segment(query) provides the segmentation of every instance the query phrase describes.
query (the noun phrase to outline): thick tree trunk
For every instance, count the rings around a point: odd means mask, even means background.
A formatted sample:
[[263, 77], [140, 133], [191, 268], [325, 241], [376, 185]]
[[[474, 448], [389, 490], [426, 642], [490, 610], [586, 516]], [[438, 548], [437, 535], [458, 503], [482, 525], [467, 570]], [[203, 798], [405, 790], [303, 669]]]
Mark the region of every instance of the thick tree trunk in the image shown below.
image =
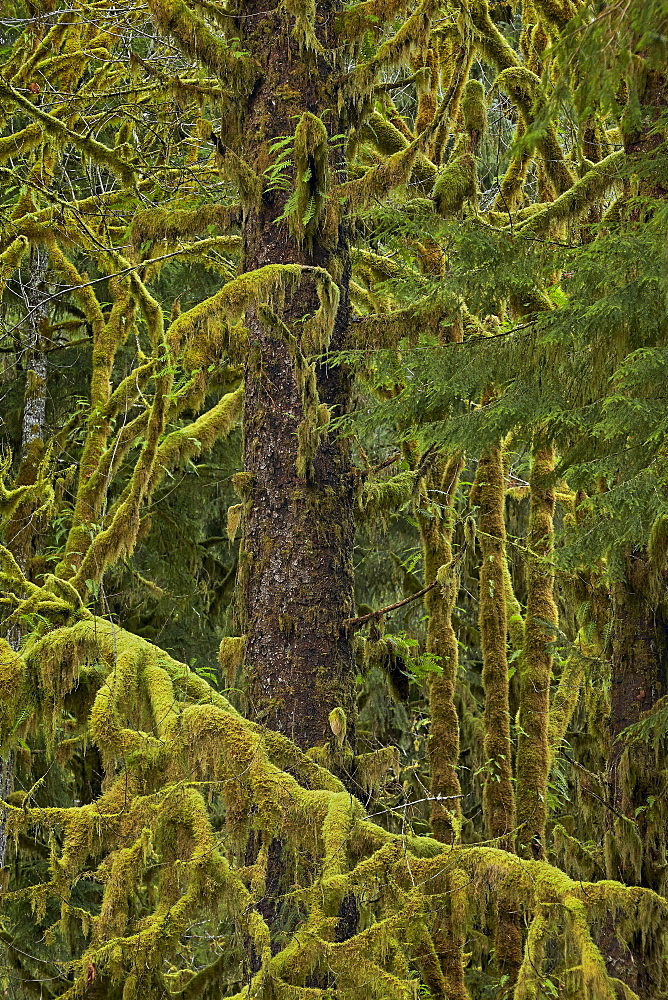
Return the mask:
[[657, 821], [660, 811], [659, 798], [662, 794], [662, 783], [654, 751], [647, 743], [637, 740], [630, 745], [623, 732], [639, 721], [666, 692], [668, 654], [665, 619], [651, 592], [651, 569], [646, 552], [637, 551], [627, 556], [625, 579], [615, 585], [612, 593], [614, 626], [612, 648], [610, 747], [608, 762], [609, 810], [609, 829], [606, 839], [608, 876], [630, 884], [642, 885], [660, 892], [665, 891], [666, 835], [665, 823]]
[[[349, 405], [350, 381], [345, 369], [309, 358], [301, 337], [304, 318], [317, 310], [318, 301], [313, 277], [306, 272], [298, 286], [287, 292], [278, 319], [285, 326], [278, 329], [259, 308], [246, 316], [251, 335], [245, 377], [243, 501], [245, 505], [243, 550], [241, 563], [246, 675], [252, 716], [289, 736], [305, 748], [331, 737], [328, 717], [333, 707], [342, 706], [349, 720], [349, 738], [354, 728], [352, 639], [341, 623], [353, 614], [353, 479], [346, 445], [325, 429], [329, 414], [340, 415]], [[265, 72], [253, 94], [244, 129], [243, 157], [259, 171], [270, 159], [269, 147], [278, 137], [290, 135], [304, 110], [323, 117], [330, 133], [342, 131], [336, 114], [324, 110], [337, 107], [333, 69], [323, 58], [301, 53], [284, 15], [264, 11], [253, 28], [254, 3], [245, 5], [245, 44]], [[276, 223], [286, 206], [287, 193], [270, 191], [248, 213], [244, 229], [245, 272], [273, 264], [295, 264], [327, 269], [339, 285], [340, 299], [330, 347], [341, 348], [349, 310], [347, 289], [349, 266], [344, 225], [325, 238], [320, 231], [302, 242], [292, 235], [285, 221]], [[319, 435], [319, 443], [305, 469], [303, 456], [303, 434]], [[334, 11], [329, 5], [319, 5], [324, 33]], [[322, 426], [314, 426], [313, 410], [318, 409]]]
[[[36, 481], [39, 460], [41, 456], [46, 420], [46, 372], [47, 364], [43, 341], [42, 328], [47, 317], [46, 294], [44, 282], [48, 265], [48, 252], [39, 245], [31, 250], [29, 279], [25, 289], [25, 302], [27, 310], [26, 327], [27, 331], [24, 343], [26, 378], [22, 423], [21, 462], [16, 484], [30, 484]], [[37, 531], [34, 517], [35, 503], [29, 499], [19, 505], [8, 526], [7, 545], [23, 572], [28, 576], [30, 560], [33, 555]], [[14, 754], [10, 751], [0, 762], [0, 802], [4, 802], [13, 790], [14, 776]], [[4, 867], [7, 845], [5, 810], [0, 807], [0, 868]], [[18, 624], [7, 630], [7, 640], [14, 649], [18, 650], [23, 634], [22, 626]]]

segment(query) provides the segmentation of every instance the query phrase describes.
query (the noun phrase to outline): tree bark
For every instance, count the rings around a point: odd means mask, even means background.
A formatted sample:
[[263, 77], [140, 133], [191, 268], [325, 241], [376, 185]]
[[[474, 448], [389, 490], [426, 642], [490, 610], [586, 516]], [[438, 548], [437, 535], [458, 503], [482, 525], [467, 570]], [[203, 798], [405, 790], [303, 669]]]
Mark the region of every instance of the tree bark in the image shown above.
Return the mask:
[[[316, 312], [318, 302], [313, 279], [306, 273], [298, 287], [287, 293], [278, 318], [296, 340], [276, 330], [259, 308], [247, 315], [251, 346], [245, 372], [244, 439], [244, 535], [241, 569], [246, 678], [251, 713], [256, 719], [294, 739], [302, 748], [318, 744], [331, 736], [328, 717], [333, 708], [342, 707], [347, 714], [349, 740], [354, 732], [353, 662], [351, 634], [342, 624], [353, 613], [353, 482], [347, 445], [324, 428], [306, 427], [307, 432], [321, 435], [307, 473], [298, 468], [300, 436], [314, 408], [313, 394], [323, 420], [346, 411], [350, 401], [350, 379], [344, 367], [329, 367], [325, 359], [301, 358], [303, 318]], [[304, 109], [325, 119], [330, 135], [342, 131], [338, 115], [324, 110], [338, 107], [334, 68], [329, 62], [327, 32], [334, 6], [318, 4], [318, 30], [327, 57], [301, 53], [284, 15], [270, 12], [252, 2], [245, 6], [245, 45], [262, 67], [263, 75], [252, 96], [244, 127], [243, 157], [258, 171], [270, 160], [269, 146], [279, 137], [292, 134]], [[340, 298], [330, 347], [341, 348], [349, 310], [348, 292], [349, 264], [345, 225], [340, 222], [332, 237], [317, 231], [311, 240], [299, 240], [279, 218], [286, 208], [287, 193], [273, 191], [248, 211], [244, 231], [244, 268], [246, 272], [271, 264], [293, 264], [326, 268], [338, 282]], [[313, 363], [315, 379], [306, 370]], [[332, 164], [341, 173], [342, 162]]]

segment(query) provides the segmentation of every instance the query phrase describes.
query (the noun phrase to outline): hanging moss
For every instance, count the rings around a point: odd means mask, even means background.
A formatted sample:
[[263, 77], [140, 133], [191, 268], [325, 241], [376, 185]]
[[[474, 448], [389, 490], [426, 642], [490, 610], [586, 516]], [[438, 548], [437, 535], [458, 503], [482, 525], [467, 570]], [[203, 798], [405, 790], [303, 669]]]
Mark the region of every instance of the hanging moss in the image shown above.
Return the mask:
[[470, 17], [476, 33], [476, 39], [486, 57], [500, 70], [519, 65], [518, 57], [491, 17], [487, 0], [471, 0], [467, 5], [467, 11]]
[[479, 541], [481, 550], [479, 619], [483, 656], [483, 684], [485, 691], [485, 733], [484, 756], [488, 772], [485, 776], [483, 804], [487, 834], [492, 838], [500, 838], [500, 846], [510, 849], [515, 820], [514, 792], [512, 782], [508, 663], [506, 650], [507, 614], [505, 595], [507, 564], [505, 548], [505, 475], [501, 448], [497, 446], [484, 454], [479, 461], [470, 501], [479, 507]]
[[4, 252], [0, 253], [0, 300], [5, 288], [8, 280], [19, 266], [29, 247], [29, 243], [25, 236], [19, 236], [14, 240]]
[[149, 7], [157, 25], [167, 34], [174, 38], [186, 55], [200, 61], [238, 94], [251, 89], [259, 69], [252, 59], [233, 50], [226, 41], [211, 30], [204, 20], [181, 0], [150, 0]]
[[[518, 107], [523, 117], [525, 125], [529, 126], [543, 110], [540, 78], [528, 68], [515, 66], [503, 70], [493, 85], [506, 91], [511, 99]], [[567, 192], [573, 185], [576, 179], [566, 161], [560, 145], [555, 127], [550, 124], [535, 140], [542, 157], [541, 165], [553, 185], [557, 195]]]
[[96, 163], [102, 164], [112, 171], [125, 185], [131, 186], [137, 182], [133, 166], [118, 156], [114, 150], [87, 135], [82, 135], [69, 128], [55, 116], [42, 110], [4, 81], [0, 80], [0, 94], [5, 100], [15, 104], [39, 122], [48, 134], [58, 138], [61, 142], [70, 144], [81, 153]]
[[229, 684], [233, 683], [243, 662], [245, 640], [243, 636], [239, 637], [226, 637], [221, 640], [218, 655], [218, 661], [220, 665], [224, 676]]
[[[317, 267], [303, 267], [297, 264], [271, 264], [254, 271], [244, 273], [226, 284], [218, 293], [176, 318], [170, 329], [170, 336], [187, 341], [194, 341], [211, 327], [219, 328], [221, 320], [233, 323], [242, 319], [247, 309], [266, 302], [275, 312], [288, 290], [294, 290], [304, 280], [313, 279], [319, 298], [319, 308], [305, 325], [305, 334], [309, 348], [324, 350], [329, 342], [338, 307], [339, 297], [338, 287], [327, 272]], [[228, 346], [234, 356], [244, 357], [245, 342]]]
[[[212, 226], [226, 231], [239, 216], [239, 208], [213, 204], [209, 204], [191, 208], [153, 208], [135, 212], [129, 230], [129, 236], [135, 250], [139, 250], [144, 243], [164, 242], [171, 245], [180, 240], [189, 240], [210, 232]], [[230, 249], [236, 249], [241, 243], [240, 236], [228, 236]]]
[[593, 202], [604, 195], [607, 190], [619, 182], [617, 167], [623, 157], [623, 151], [615, 151], [588, 171], [554, 201], [535, 212], [521, 227], [523, 231], [534, 232], [544, 232], [550, 224], [569, 220], [576, 220], [591, 208]]
[[244, 504], [236, 504], [228, 507], [227, 520], [227, 536], [229, 541], [233, 542], [236, 538], [243, 512]]
[[365, 518], [386, 520], [397, 513], [410, 502], [418, 485], [414, 471], [407, 470], [392, 477], [385, 479], [366, 479], [358, 496], [358, 508]]
[[24, 695], [23, 687], [25, 674], [23, 659], [10, 645], [5, 639], [0, 639], [0, 752], [5, 757], [8, 747], [8, 742], [20, 716], [19, 705]]
[[311, 245], [314, 235], [321, 226], [325, 208], [331, 185], [329, 161], [329, 138], [325, 127], [320, 118], [310, 112], [304, 112], [296, 126], [294, 148], [295, 186], [296, 199], [294, 209], [289, 218], [291, 229], [301, 243], [306, 240]]

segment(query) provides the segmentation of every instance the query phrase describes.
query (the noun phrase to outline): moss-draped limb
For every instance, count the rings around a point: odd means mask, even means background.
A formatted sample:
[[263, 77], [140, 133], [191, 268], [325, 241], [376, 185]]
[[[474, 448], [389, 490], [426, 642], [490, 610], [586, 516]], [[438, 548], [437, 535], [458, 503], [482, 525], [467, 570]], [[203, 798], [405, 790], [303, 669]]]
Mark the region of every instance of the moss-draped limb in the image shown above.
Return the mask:
[[[665, 900], [648, 890], [614, 883], [581, 883], [545, 862], [526, 861], [495, 848], [446, 846], [431, 838], [393, 834], [374, 825], [340, 782], [282, 737], [245, 720], [199, 676], [152, 645], [104, 620], [87, 617], [30, 639], [21, 658], [45, 711], [76, 695], [85, 665], [96, 663], [98, 691], [92, 707], [92, 734], [107, 764], [107, 787], [93, 804], [61, 809], [38, 805], [9, 806], [13, 835], [35, 824], [57, 833], [48, 880], [8, 894], [9, 900], [32, 899], [39, 915], [51, 898], [68, 900], [72, 882], [93, 864], [102, 897], [98, 916], [67, 903], [68, 918], [90, 924], [93, 936], [75, 964], [76, 983], [84, 984], [90, 964], [111, 981], [136, 981], [138, 994], [155, 990], [142, 979], [147, 968], [166, 957], [195, 914], [236, 921], [262, 960], [252, 982], [259, 988], [268, 975], [280, 996], [283, 985], [308, 997], [307, 977], [327, 967], [344, 993], [374, 981], [373, 996], [408, 999], [412, 989], [408, 962], [416, 961], [437, 996], [466, 996], [452, 981], [451, 955], [444, 946], [442, 918], [449, 914], [461, 929], [469, 918], [462, 904], [462, 888], [479, 898], [492, 889], [529, 914], [529, 948], [518, 990], [533, 967], [540, 967], [539, 938], [546, 945], [551, 931], [540, 920], [555, 907], [569, 912], [571, 952], [582, 960], [581, 983], [598, 1000], [591, 983], [603, 984], [600, 954], [589, 932], [590, 925], [611, 909], [623, 916], [619, 933], [629, 935], [639, 917], [658, 944], [668, 913]], [[225, 796], [227, 834], [243, 845], [249, 825], [264, 838], [281, 834], [287, 849], [317, 858], [292, 888], [302, 907], [303, 921], [271, 956], [268, 929], [258, 911], [267, 852], [250, 869], [224, 856], [202, 793], [207, 790]], [[334, 937], [340, 900], [351, 893], [363, 905], [374, 899], [378, 917], [344, 943]], [[139, 921], [130, 903], [135, 890], [153, 872], [153, 901]], [[199, 982], [182, 973], [183, 996], [196, 996]], [[91, 702], [71, 700], [72, 710], [83, 721]]]
[[564, 739], [578, 702], [582, 689], [588, 660], [601, 655], [600, 643], [589, 640], [587, 628], [581, 628], [571, 651], [562, 667], [557, 687], [551, 700], [548, 727], [548, 742], [551, 767]]
[[552, 479], [554, 470], [554, 448], [543, 432], [537, 432], [530, 476], [529, 571], [524, 653], [521, 669], [521, 677], [516, 800], [518, 830], [517, 845], [521, 856], [543, 858], [545, 849], [545, 828], [547, 816], [547, 785], [549, 773], [549, 746], [548, 742], [549, 700], [552, 665], [551, 644], [554, 640], [557, 623], [557, 610], [554, 598], [554, 571], [552, 563], [555, 497]]
[[[154, 394], [146, 429], [146, 438], [134, 468], [126, 496], [111, 519], [111, 523], [101, 531], [85, 545], [80, 565], [67, 563], [67, 548], [62, 573], [66, 578], [71, 577], [73, 585], [81, 590], [85, 588], [87, 580], [100, 580], [105, 569], [121, 556], [131, 551], [135, 543], [140, 523], [140, 508], [147, 493], [155, 466], [160, 439], [165, 428], [168, 406], [168, 398], [174, 375], [168, 346], [164, 339], [164, 330], [162, 326], [162, 314], [152, 297], [146, 292], [142, 306], [159, 352], [160, 373], [156, 376]], [[109, 372], [105, 371], [105, 396], [109, 398]], [[68, 548], [75, 528], [74, 524], [68, 540]], [[74, 537], [82, 537], [80, 530]], [[104, 427], [105, 438], [109, 431]]]
[[[65, 546], [65, 551], [57, 572], [65, 577], [72, 577], [78, 569], [91, 541], [90, 525], [98, 523], [103, 500], [104, 486], [94, 475], [108, 440], [111, 421], [105, 416], [111, 395], [111, 378], [115, 358], [134, 312], [134, 302], [130, 292], [130, 284], [128, 278], [116, 278], [111, 281], [112, 307], [108, 320], [104, 318], [98, 301], [91, 288], [82, 289], [84, 307], [90, 312], [93, 330], [92, 376], [90, 382], [90, 409], [85, 440], [79, 467], [79, 478], [71, 528]], [[85, 281], [77, 275], [76, 285], [84, 285]], [[67, 262], [61, 253], [59, 259], [62, 267]]]
[[519, 65], [519, 59], [511, 46], [491, 18], [487, 0], [469, 0], [464, 5], [467, 14], [470, 19], [476, 34], [476, 39], [485, 56], [501, 71], [510, 67], [515, 67]]
[[619, 179], [617, 168], [625, 155], [623, 149], [611, 153], [585, 173], [551, 203], [535, 211], [520, 227], [523, 232], [544, 232], [551, 223], [576, 220], [591, 208], [592, 202], [603, 195], [607, 189], [613, 186]]
[[235, 52], [225, 39], [212, 30], [205, 20], [187, 6], [183, 0], [149, 0], [148, 6], [159, 28], [172, 37], [189, 57], [199, 60], [222, 80], [226, 81], [237, 94], [249, 91], [260, 72], [260, 67], [248, 55]]
[[0, 299], [8, 280], [19, 266], [29, 247], [29, 243], [25, 236], [18, 236], [7, 248], [4, 252], [0, 253]]
[[409, 6], [407, 0], [365, 0], [340, 11], [336, 19], [336, 30], [342, 41], [348, 42], [362, 37], [367, 31], [378, 32], [381, 26], [389, 22]]
[[[539, 77], [526, 67], [515, 66], [502, 71], [495, 82], [494, 87], [505, 91], [518, 108], [526, 126], [530, 127], [542, 111], [541, 82]], [[555, 126], [550, 123], [536, 140], [536, 145], [541, 155], [540, 164], [551, 182], [557, 195], [562, 195], [574, 185], [576, 179], [563, 154]]]
[[370, 60], [356, 67], [351, 74], [351, 81], [354, 85], [353, 94], [356, 101], [368, 94], [378, 73], [383, 69], [396, 65], [408, 55], [419, 50], [427, 41], [431, 27], [431, 19], [437, 7], [433, 0], [421, 0], [417, 8], [404, 22], [396, 33], [384, 41]]
[[67, 127], [58, 117], [43, 110], [4, 81], [0, 80], [0, 93], [5, 99], [14, 103], [39, 122], [46, 133], [65, 143], [69, 143], [82, 154], [107, 167], [127, 185], [132, 185], [136, 180], [134, 167], [120, 157], [116, 151], [87, 135], [82, 135]]

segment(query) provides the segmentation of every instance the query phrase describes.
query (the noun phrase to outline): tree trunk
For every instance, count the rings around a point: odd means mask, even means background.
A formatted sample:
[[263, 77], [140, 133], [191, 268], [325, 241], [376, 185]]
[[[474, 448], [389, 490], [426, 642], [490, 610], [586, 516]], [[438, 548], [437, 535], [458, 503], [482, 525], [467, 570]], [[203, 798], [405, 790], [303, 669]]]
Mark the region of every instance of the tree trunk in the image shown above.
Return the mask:
[[[286, 293], [276, 326], [259, 307], [247, 315], [251, 344], [245, 372], [244, 438], [244, 475], [240, 489], [245, 508], [241, 573], [246, 675], [251, 714], [257, 719], [294, 739], [302, 748], [318, 744], [331, 736], [328, 717], [333, 708], [342, 707], [347, 715], [349, 740], [354, 734], [353, 660], [351, 636], [341, 623], [353, 614], [353, 482], [347, 445], [325, 428], [330, 416], [344, 414], [350, 403], [350, 379], [344, 367], [329, 367], [324, 359], [309, 358], [302, 331], [304, 317], [315, 314], [318, 304], [313, 278], [306, 271], [299, 285]], [[330, 136], [343, 130], [337, 115], [328, 109], [337, 108], [334, 67], [323, 57], [301, 52], [284, 15], [266, 12], [260, 3], [254, 28], [255, 3], [245, 5], [245, 45], [262, 66], [263, 77], [253, 93], [244, 127], [243, 156], [258, 171], [271, 160], [270, 145], [279, 137], [291, 135], [304, 109], [325, 119]], [[267, 192], [248, 213], [244, 230], [244, 271], [275, 264], [295, 264], [327, 269], [339, 285], [340, 297], [330, 347], [341, 348], [349, 310], [348, 292], [349, 265], [345, 225], [337, 224], [300, 240], [280, 218], [286, 207], [286, 192]], [[326, 34], [334, 8], [318, 4], [323, 45], [328, 50]], [[311, 454], [305, 457], [305, 439], [311, 439]], [[326, 153], [332, 163], [333, 146]], [[341, 174], [341, 162], [332, 164]]]
[[[454, 844], [459, 838], [461, 823], [461, 789], [458, 772], [459, 756], [459, 723], [455, 702], [455, 692], [459, 660], [457, 637], [451, 620], [458, 590], [458, 574], [453, 564], [452, 543], [455, 517], [454, 504], [464, 459], [459, 455], [438, 458], [425, 478], [431, 509], [427, 512], [416, 510], [422, 545], [425, 585], [430, 584], [439, 577], [440, 583], [425, 596], [425, 606], [428, 613], [427, 652], [436, 656], [442, 673], [431, 675], [429, 695], [431, 721], [428, 747], [431, 774], [430, 791], [432, 797], [431, 824], [434, 836], [445, 843]], [[433, 924], [432, 936], [448, 1000], [467, 1000], [468, 994], [464, 981], [463, 958], [463, 937], [461, 929], [461, 896], [454, 881], [449, 879], [447, 895]]]
[[[489, 449], [480, 458], [470, 502], [479, 505], [479, 539], [482, 558], [479, 591], [479, 619], [483, 659], [483, 683], [485, 694], [484, 719], [484, 744], [485, 774], [483, 790], [483, 812], [487, 837], [497, 840], [499, 848], [514, 851], [513, 836], [515, 816], [510, 723], [507, 645], [508, 618], [505, 589], [507, 575], [505, 509], [505, 472], [501, 445]], [[517, 904], [499, 892], [496, 899], [495, 955], [499, 974], [507, 976], [506, 995], [513, 989], [522, 960], [522, 938]]]
[[[22, 424], [21, 459], [16, 485], [32, 484], [36, 481], [39, 461], [41, 457], [46, 421], [46, 372], [47, 364], [42, 337], [42, 328], [47, 316], [46, 295], [44, 281], [48, 265], [48, 254], [44, 248], [37, 246], [31, 250], [29, 279], [25, 288], [26, 320], [27, 333], [24, 344], [26, 375]], [[34, 516], [35, 502], [29, 498], [19, 505], [8, 526], [7, 545], [24, 574], [30, 575], [29, 563], [33, 555], [37, 530]], [[4, 802], [13, 790], [14, 768], [14, 756], [11, 750], [4, 759], [0, 759], [0, 801]], [[0, 812], [0, 868], [4, 867], [7, 847], [6, 818], [3, 808]], [[18, 623], [7, 630], [7, 640], [14, 650], [18, 650], [23, 634], [22, 624]]]
[[550, 764], [548, 734], [552, 661], [551, 645], [554, 641], [557, 613], [554, 597], [554, 568], [552, 564], [555, 496], [551, 477], [554, 470], [554, 450], [551, 444], [541, 440], [535, 444], [530, 481], [531, 508], [528, 539], [529, 555], [529, 571], [524, 656], [522, 664], [517, 763], [517, 852], [520, 856], [542, 860], [545, 855], [545, 837], [547, 814], [547, 788]]

